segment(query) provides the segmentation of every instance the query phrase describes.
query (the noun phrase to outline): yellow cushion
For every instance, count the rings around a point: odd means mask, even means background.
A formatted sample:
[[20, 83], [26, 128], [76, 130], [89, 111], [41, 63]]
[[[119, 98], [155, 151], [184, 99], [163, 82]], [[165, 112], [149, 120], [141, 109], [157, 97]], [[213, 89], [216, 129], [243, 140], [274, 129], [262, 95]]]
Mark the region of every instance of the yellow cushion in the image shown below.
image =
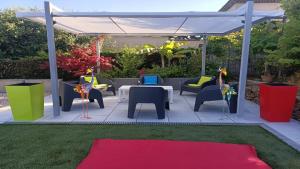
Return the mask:
[[212, 77], [202, 76], [201, 77], [198, 82], [199, 83], [193, 84], [188, 84], [188, 86], [193, 87], [199, 87], [204, 83], [209, 81], [213, 78]]
[[95, 87], [93, 88], [100, 89], [106, 89], [110, 86], [107, 84], [98, 84], [93, 86]]
[[188, 86], [193, 87], [200, 87], [202, 85], [196, 84], [188, 84]]
[[200, 86], [204, 83], [209, 81], [213, 78], [211, 77], [205, 76], [201, 76], [201, 77], [198, 82], [198, 86], [199, 84]]
[[[88, 82], [91, 82], [92, 78], [91, 76], [84, 76], [84, 80]], [[93, 86], [95, 86], [99, 84], [95, 76], [94, 79]]]

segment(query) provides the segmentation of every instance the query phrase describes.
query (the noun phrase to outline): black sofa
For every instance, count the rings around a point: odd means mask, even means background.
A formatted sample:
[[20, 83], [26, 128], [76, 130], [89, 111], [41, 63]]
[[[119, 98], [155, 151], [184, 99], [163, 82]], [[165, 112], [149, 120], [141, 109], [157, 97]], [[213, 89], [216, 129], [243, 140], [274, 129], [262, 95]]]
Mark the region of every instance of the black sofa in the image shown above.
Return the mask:
[[199, 80], [201, 77], [202, 76], [195, 78], [194, 79], [190, 79], [184, 82], [181, 86], [180, 95], [182, 95], [182, 92], [185, 91], [189, 92], [196, 93], [196, 94], [200, 92], [200, 90], [208, 86], [212, 85], [216, 85], [217, 81], [216, 77], [211, 77], [213, 78], [209, 81], [204, 83], [200, 86], [190, 86], [187, 84], [197, 84]]
[[128, 115], [128, 118], [134, 118], [134, 113], [136, 108], [136, 104], [139, 103], [151, 103], [155, 104], [156, 109], [157, 113], [158, 119], [164, 119], [165, 117], [165, 109], [170, 109], [168, 98], [168, 91], [165, 90], [161, 87], [131, 87], [129, 93]]

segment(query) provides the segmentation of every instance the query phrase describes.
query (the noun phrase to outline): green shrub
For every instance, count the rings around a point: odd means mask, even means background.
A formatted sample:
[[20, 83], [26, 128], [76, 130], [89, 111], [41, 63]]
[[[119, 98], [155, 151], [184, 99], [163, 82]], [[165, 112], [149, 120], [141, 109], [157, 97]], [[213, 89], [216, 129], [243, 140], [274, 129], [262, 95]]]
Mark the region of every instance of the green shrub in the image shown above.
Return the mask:
[[138, 71], [144, 63], [144, 56], [138, 53], [139, 52], [137, 48], [124, 48], [121, 54], [117, 56], [116, 57], [117, 66], [116, 66], [112, 69], [114, 70], [109, 72], [113, 73], [115, 76], [122, 77], [138, 77]]
[[50, 73], [48, 69], [47, 70], [41, 69], [41, 65], [48, 61], [48, 59], [42, 58], [23, 58], [25, 59], [16, 60], [12, 60], [8, 59], [4, 60], [0, 60], [0, 79], [45, 79], [50, 78]]
[[185, 77], [185, 73], [184, 69], [181, 68], [183, 67], [176, 65], [171, 65], [168, 67], [163, 68], [158, 66], [153, 66], [153, 68], [151, 69], [147, 69], [146, 68], [145, 73], [153, 74], [157, 74], [161, 76], [163, 78], [168, 78], [181, 77]]

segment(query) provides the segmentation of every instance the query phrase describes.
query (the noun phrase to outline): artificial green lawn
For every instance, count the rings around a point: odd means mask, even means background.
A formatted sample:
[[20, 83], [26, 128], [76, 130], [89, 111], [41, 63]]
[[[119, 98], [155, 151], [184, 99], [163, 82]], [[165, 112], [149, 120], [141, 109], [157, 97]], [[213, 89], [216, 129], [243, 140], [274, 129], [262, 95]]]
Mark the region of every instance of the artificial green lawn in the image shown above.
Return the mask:
[[281, 169], [300, 169], [300, 153], [290, 147], [262, 128], [255, 126], [200, 126], [150, 125], [145, 126], [137, 125], [0, 125], [0, 169], [10, 169], [28, 168], [32, 169], [57, 168], [65, 169], [70, 168], [74, 168], [87, 154], [94, 138], [99, 138], [128, 139], [158, 139], [181, 140], [204, 141], [210, 141], [230, 143], [251, 144], [256, 147], [259, 157], [274, 168]]

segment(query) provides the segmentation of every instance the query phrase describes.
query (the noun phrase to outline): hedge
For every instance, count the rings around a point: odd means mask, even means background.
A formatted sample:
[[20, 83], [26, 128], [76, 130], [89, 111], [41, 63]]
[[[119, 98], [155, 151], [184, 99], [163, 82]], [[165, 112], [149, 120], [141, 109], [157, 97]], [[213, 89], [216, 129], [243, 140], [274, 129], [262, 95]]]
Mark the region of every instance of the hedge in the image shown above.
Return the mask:
[[49, 70], [45, 70], [41, 68], [41, 64], [48, 62], [48, 58], [24, 58], [26, 59], [14, 60], [0, 60], [0, 79], [46, 79], [50, 78], [50, 72]]

